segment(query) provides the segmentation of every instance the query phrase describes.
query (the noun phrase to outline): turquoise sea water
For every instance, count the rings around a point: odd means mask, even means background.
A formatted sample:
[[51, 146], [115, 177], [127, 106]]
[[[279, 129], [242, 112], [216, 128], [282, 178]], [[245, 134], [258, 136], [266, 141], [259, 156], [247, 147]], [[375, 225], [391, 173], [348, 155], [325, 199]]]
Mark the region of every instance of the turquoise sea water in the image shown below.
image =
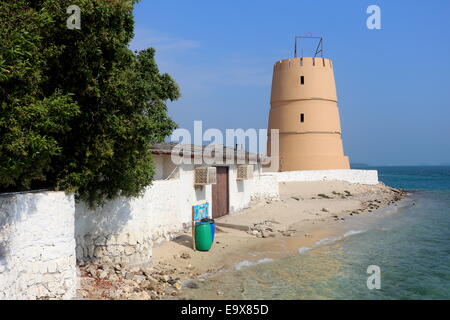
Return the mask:
[[[251, 266], [215, 275], [205, 281], [198, 284], [200, 288], [187, 290], [185, 298], [192, 299], [204, 299], [219, 298], [214, 294], [218, 291], [223, 292], [222, 299], [450, 299], [450, 167], [379, 167], [379, 177], [385, 184], [410, 191], [410, 202], [403, 207], [388, 212], [375, 219], [361, 220], [354, 224], [352, 231], [334, 239], [327, 239], [311, 249], [302, 249], [297, 256]], [[367, 268], [371, 265], [379, 266], [381, 271], [381, 289], [368, 290], [367, 285]]]

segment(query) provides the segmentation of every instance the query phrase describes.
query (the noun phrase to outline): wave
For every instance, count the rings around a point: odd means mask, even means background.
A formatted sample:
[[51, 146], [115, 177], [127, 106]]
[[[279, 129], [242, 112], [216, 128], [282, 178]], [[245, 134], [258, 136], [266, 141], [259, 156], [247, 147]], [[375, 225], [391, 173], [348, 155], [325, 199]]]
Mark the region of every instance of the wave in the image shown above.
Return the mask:
[[354, 235], [364, 233], [368, 231], [366, 230], [352, 230], [350, 231], [346, 233], [345, 233], [343, 237], [346, 238], [346, 237]]
[[254, 262], [253, 262], [246, 260], [240, 262], [235, 265], [234, 268], [235, 270], [239, 270], [243, 268], [258, 264], [267, 263], [274, 261], [273, 259], [269, 258], [264, 258]]
[[359, 234], [367, 232], [369, 230], [353, 230], [346, 232], [342, 237], [332, 238], [325, 238], [321, 239], [315, 243], [313, 247], [300, 247], [298, 250], [299, 254], [303, 254], [308, 251], [310, 250], [318, 247], [325, 244], [329, 244], [357, 234]]
[[309, 247], [302, 247], [298, 249], [300, 255], [301, 254], [302, 254], [312, 249]]
[[316, 242], [314, 247], [317, 247], [324, 244], [328, 244], [339, 240], [343, 238], [339, 237], [337, 238], [324, 238]]

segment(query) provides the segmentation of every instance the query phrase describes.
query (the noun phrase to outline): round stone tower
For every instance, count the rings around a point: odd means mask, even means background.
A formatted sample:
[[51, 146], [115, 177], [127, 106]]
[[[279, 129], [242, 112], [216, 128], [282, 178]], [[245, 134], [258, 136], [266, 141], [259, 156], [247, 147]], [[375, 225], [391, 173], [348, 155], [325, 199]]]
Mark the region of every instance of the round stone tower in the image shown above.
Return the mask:
[[[303, 57], [283, 60], [275, 63], [272, 82], [271, 105], [269, 120], [269, 129], [279, 129], [279, 171], [312, 170], [343, 169], [350, 169], [349, 159], [344, 155], [334, 75], [332, 61], [321, 57]], [[268, 151], [269, 156], [271, 148], [270, 132], [269, 130]]]

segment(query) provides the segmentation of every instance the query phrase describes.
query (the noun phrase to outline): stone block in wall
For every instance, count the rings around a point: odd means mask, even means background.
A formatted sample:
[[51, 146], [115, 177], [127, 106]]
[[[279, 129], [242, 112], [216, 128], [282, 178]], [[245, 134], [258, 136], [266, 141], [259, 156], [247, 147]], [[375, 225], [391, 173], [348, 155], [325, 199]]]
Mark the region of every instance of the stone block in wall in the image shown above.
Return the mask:
[[74, 296], [77, 284], [75, 242], [74, 231], [74, 215], [75, 211], [73, 195], [67, 195], [63, 192], [29, 192], [31, 193], [0, 194], [0, 299], [70, 298]]

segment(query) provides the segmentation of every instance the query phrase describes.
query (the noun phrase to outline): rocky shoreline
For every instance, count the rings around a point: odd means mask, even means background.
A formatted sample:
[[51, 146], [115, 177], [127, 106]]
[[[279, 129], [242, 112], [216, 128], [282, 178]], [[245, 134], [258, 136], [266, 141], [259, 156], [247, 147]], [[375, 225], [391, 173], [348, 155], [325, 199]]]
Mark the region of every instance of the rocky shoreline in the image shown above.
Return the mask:
[[[152, 300], [169, 299], [178, 296], [182, 289], [182, 280], [188, 278], [193, 278], [197, 277], [201, 274], [191, 266], [187, 266], [188, 271], [178, 269], [165, 264], [162, 261], [151, 267], [135, 267], [129, 268], [120, 264], [112, 265], [103, 265], [95, 263], [86, 264], [82, 263], [79, 265], [80, 275], [80, 288], [77, 292], [79, 298], [84, 299], [129, 300]], [[184, 253], [178, 258], [186, 260], [190, 258], [189, 254]]]

